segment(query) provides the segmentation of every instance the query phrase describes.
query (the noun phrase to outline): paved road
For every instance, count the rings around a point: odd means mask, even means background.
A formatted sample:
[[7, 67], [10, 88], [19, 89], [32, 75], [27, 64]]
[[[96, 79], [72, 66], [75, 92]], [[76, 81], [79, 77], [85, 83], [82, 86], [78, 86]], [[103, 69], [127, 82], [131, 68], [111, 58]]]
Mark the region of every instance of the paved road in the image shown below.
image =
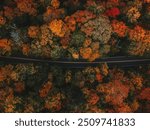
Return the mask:
[[71, 61], [69, 60], [54, 60], [56, 61], [45, 59], [28, 58], [14, 57], [12, 57], [0, 56], [0, 61], [8, 63], [47, 63], [53, 66], [54, 66], [58, 65], [57, 66], [73, 68], [83, 68], [89, 66], [96, 66], [101, 63], [106, 63], [110, 66], [119, 66], [126, 67], [142, 65], [150, 64], [150, 58], [136, 57], [131, 57], [121, 56], [117, 57], [105, 58], [99, 59], [93, 62], [90, 62], [82, 60]]

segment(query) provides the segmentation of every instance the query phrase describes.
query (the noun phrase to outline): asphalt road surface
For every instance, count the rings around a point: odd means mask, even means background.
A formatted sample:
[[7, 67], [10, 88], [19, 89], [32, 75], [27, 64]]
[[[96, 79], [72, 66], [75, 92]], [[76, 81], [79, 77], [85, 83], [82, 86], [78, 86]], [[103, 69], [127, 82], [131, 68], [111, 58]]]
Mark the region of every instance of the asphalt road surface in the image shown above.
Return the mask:
[[104, 58], [98, 59], [92, 62], [87, 61], [83, 60], [55, 60], [45, 59], [33, 58], [29, 58], [23, 57], [25, 58], [19, 57], [13, 57], [9, 56], [9, 57], [4, 56], [0, 56], [0, 62], [7, 63], [47, 63], [52, 66], [58, 66], [68, 68], [82, 68], [90, 66], [94, 66], [92, 67], [99, 65], [101, 63], [107, 63], [109, 67], [113, 66], [117, 66], [126, 67], [142, 65], [150, 64], [150, 58], [138, 57], [130, 57], [122, 56], [114, 57]]

